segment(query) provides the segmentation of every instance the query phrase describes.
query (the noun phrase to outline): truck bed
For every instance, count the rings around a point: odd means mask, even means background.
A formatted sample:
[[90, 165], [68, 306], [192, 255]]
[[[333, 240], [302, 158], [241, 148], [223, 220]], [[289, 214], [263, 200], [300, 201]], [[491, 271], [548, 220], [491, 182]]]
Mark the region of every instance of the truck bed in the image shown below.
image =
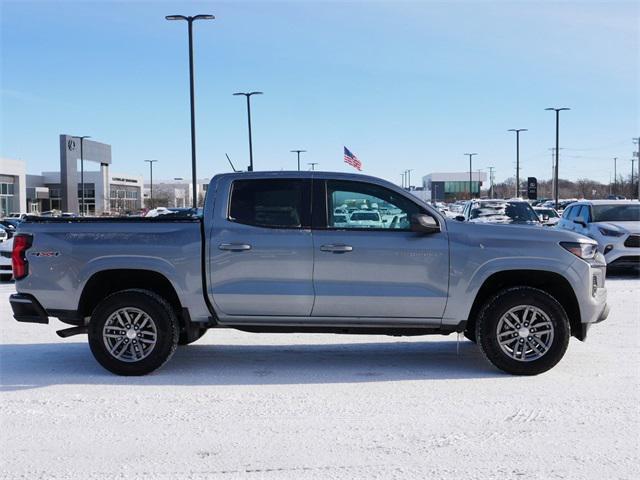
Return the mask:
[[207, 322], [211, 314], [206, 306], [203, 289], [203, 278], [201, 222], [197, 216], [166, 216], [155, 217], [61, 217], [30, 217], [20, 226], [20, 233], [33, 234], [33, 244], [28, 253], [29, 275], [21, 281], [20, 292], [27, 294], [36, 291], [39, 300], [51, 316], [60, 316], [60, 310], [65, 315], [72, 316], [72, 312], [64, 313], [71, 308], [78, 308], [85, 285], [99, 272], [115, 271], [123, 284], [137, 269], [154, 271], [169, 279], [181, 301], [183, 308], [188, 308], [193, 322]]

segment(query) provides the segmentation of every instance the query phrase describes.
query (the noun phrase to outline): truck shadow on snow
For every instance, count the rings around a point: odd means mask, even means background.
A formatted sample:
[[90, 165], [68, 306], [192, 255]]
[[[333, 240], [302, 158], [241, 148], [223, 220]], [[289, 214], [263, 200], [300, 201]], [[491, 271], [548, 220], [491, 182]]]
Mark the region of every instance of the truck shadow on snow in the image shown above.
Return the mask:
[[269, 345], [218, 345], [201, 343], [179, 348], [171, 360], [160, 370], [144, 377], [119, 377], [106, 371], [96, 363], [86, 343], [7, 344], [0, 346], [0, 382], [2, 392], [58, 385], [87, 384], [108, 385], [171, 385], [182, 386], [320, 384], [375, 382], [407, 380], [438, 380], [497, 377], [505, 375], [490, 366], [475, 345], [462, 339], [456, 354], [456, 340], [451, 341], [419, 342]]

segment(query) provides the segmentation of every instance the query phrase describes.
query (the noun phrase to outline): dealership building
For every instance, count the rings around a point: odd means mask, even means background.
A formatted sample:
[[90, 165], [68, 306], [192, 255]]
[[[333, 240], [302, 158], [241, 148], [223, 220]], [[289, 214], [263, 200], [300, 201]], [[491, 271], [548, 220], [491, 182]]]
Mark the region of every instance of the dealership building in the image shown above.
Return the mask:
[[470, 176], [468, 171], [465, 172], [431, 173], [423, 177], [422, 182], [427, 201], [452, 202], [458, 200], [468, 199], [474, 197], [479, 199], [481, 188], [487, 177], [486, 173], [478, 171], [472, 172], [471, 177], [471, 196], [470, 193]]
[[[33, 175], [26, 174], [26, 162], [20, 160], [0, 158], [0, 217], [13, 213], [29, 213], [36, 214], [51, 210], [75, 213], [83, 211], [88, 215], [99, 215], [132, 212], [142, 209], [143, 177], [119, 174], [110, 171], [111, 159], [111, 145], [84, 139], [80, 145], [80, 139], [67, 135], [60, 135], [60, 170]], [[80, 181], [81, 176], [77, 166], [81, 153], [84, 160], [84, 183]], [[101, 165], [99, 171], [86, 170], [92, 163]], [[84, 185], [84, 203], [82, 202]]]
[[[181, 178], [177, 178], [170, 180], [154, 180], [153, 185], [153, 205], [151, 201], [151, 187], [150, 183], [144, 183], [144, 203], [147, 208], [159, 207], [180, 208], [187, 208], [192, 206], [192, 194], [193, 190], [191, 182]], [[198, 205], [202, 206], [205, 198], [210, 178], [197, 179], [197, 193]]]

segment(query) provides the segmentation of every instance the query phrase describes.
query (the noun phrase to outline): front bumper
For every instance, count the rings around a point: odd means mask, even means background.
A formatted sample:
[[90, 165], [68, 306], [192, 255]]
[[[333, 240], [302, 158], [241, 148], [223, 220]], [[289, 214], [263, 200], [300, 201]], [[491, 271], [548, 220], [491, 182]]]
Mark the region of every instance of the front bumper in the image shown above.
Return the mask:
[[577, 260], [572, 266], [577, 275], [575, 278], [579, 281], [574, 284], [574, 291], [579, 308], [580, 316], [580, 323], [575, 332], [571, 332], [580, 340], [585, 340], [587, 332], [592, 324], [604, 321], [607, 317], [609, 313], [609, 307], [607, 303], [607, 292], [605, 284], [606, 280], [606, 266], [605, 259], [599, 252], [594, 259], [589, 261]]
[[640, 250], [637, 239], [640, 235], [634, 233], [616, 238], [601, 236], [596, 239], [599, 244], [599, 250], [604, 254], [608, 267], [613, 268], [631, 268], [640, 266]]
[[9, 301], [13, 311], [13, 315], [16, 320], [20, 322], [37, 323], [45, 324], [49, 323], [48, 316], [45, 310], [33, 296], [28, 294], [22, 294], [19, 293], [11, 295]]

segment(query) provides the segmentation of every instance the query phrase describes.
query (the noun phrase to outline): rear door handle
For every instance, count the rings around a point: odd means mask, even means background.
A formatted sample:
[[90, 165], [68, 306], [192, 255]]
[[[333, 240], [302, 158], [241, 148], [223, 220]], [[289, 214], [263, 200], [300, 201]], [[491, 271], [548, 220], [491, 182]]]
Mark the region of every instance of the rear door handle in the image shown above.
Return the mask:
[[321, 251], [336, 253], [342, 253], [351, 252], [353, 249], [353, 247], [349, 245], [339, 244], [329, 244], [327, 245], [322, 245], [320, 248]]
[[234, 251], [247, 251], [251, 249], [251, 245], [247, 244], [231, 243], [223, 243], [219, 245], [219, 249], [221, 250]]

